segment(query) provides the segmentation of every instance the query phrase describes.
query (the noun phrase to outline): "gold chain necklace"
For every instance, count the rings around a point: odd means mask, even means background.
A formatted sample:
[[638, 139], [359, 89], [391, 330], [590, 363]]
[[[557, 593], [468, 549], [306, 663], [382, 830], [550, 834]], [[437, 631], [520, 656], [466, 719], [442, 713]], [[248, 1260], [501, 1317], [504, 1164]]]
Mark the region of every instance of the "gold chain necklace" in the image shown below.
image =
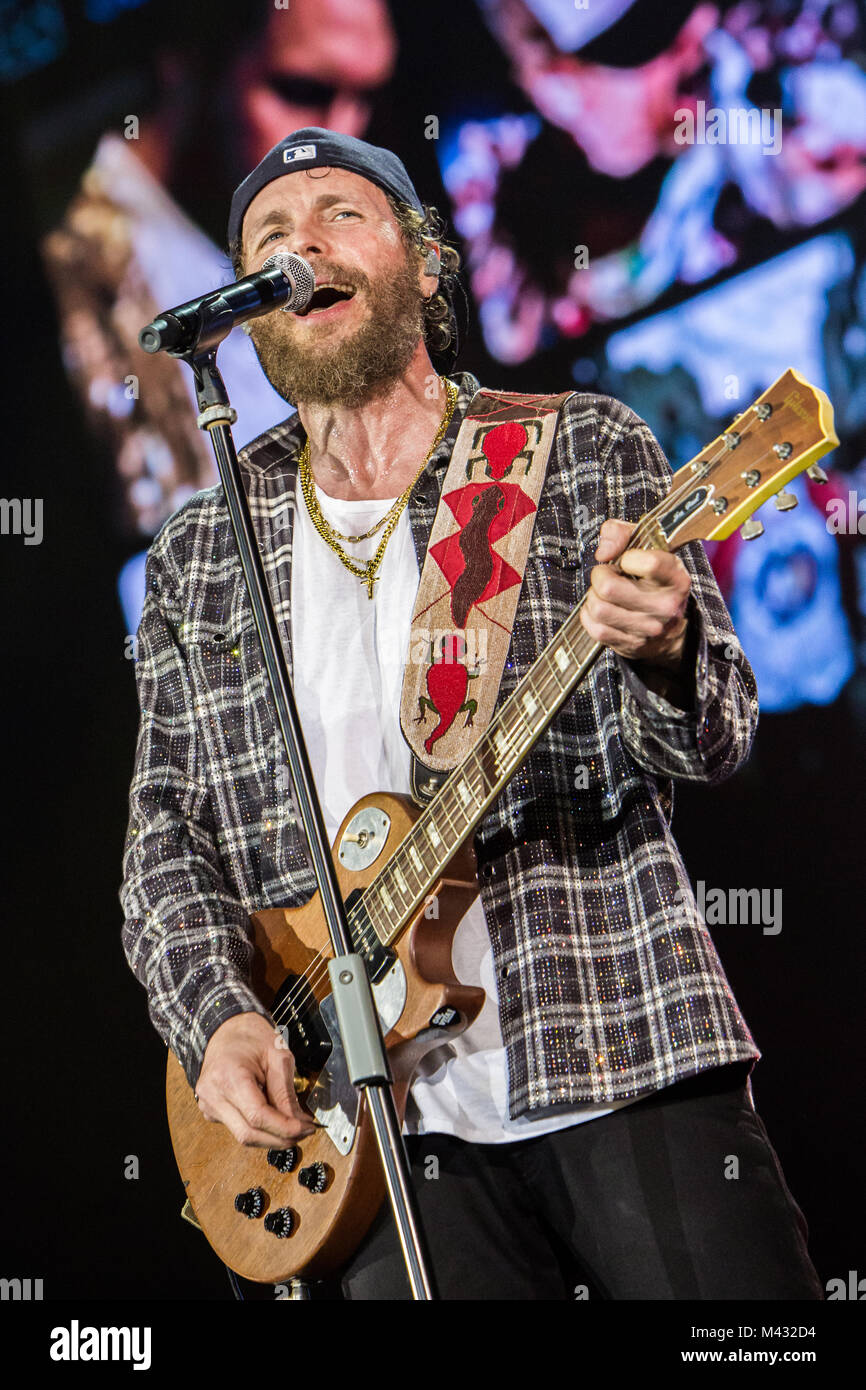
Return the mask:
[[[378, 577], [375, 573], [381, 562], [388, 542], [407, 503], [412, 490], [441, 441], [451, 421], [458, 396], [458, 389], [449, 379], [440, 378], [445, 387], [447, 398], [445, 410], [432, 445], [420, 468], [410, 484], [374, 528], [360, 536], [344, 536], [329, 525], [322, 512], [315, 491], [315, 483], [309, 462], [311, 445], [306, 441], [298, 462], [300, 481], [309, 514], [315, 528], [347, 569], [367, 584], [369, 598], [373, 599], [373, 584]], [[356, 542], [372, 537], [384, 525], [385, 530], [374, 556], [363, 566], [350, 558], [340, 545], [339, 541]]]

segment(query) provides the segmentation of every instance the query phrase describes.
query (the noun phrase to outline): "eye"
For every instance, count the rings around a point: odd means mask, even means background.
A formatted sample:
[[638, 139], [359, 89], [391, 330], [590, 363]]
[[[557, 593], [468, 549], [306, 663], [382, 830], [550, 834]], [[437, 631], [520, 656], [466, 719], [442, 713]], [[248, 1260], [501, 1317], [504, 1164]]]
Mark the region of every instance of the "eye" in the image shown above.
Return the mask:
[[277, 237], [281, 238], [284, 237], [285, 233], [281, 231], [274, 231], [266, 236], [264, 240], [263, 245], [270, 241], [273, 237]]
[[356, 217], [361, 215], [353, 210], [345, 209], [337, 212], [335, 217], [341, 217], [345, 215]]

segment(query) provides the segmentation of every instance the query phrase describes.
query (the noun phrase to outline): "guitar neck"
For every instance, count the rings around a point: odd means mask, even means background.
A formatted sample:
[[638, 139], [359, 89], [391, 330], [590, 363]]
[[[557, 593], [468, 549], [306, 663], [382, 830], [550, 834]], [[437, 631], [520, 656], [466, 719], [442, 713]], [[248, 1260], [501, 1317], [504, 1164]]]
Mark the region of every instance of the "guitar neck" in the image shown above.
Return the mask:
[[589, 636], [578, 618], [583, 599], [504, 704], [468, 756], [453, 772], [415, 822], [412, 829], [377, 877], [369, 884], [363, 895], [364, 910], [384, 945], [394, 943], [447, 866], [550, 723], [559, 708], [597, 659], [603, 647]]

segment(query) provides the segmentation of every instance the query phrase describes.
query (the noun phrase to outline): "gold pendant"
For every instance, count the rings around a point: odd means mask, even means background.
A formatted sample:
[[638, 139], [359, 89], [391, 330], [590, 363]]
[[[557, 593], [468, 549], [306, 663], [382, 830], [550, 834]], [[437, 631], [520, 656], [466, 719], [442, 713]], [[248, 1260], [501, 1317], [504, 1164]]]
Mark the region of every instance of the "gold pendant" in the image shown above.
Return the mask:
[[368, 571], [367, 575], [365, 576], [368, 589], [368, 597], [371, 601], [374, 597], [373, 592], [373, 584], [376, 582], [377, 576]]

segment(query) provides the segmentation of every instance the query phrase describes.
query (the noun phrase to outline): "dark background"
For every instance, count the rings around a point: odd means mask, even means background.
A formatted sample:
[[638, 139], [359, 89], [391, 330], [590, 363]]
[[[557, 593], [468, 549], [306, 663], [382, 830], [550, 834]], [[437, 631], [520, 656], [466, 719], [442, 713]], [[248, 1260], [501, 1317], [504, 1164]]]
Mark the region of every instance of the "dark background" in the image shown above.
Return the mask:
[[[6, 208], [3, 221], [6, 319], [4, 492], [45, 499], [45, 538], [39, 548], [3, 536], [5, 745], [4, 1004], [5, 1211], [2, 1219], [3, 1273], [45, 1279], [45, 1298], [231, 1298], [224, 1270], [201, 1235], [179, 1219], [183, 1193], [172, 1159], [163, 1106], [164, 1047], [147, 1020], [145, 997], [120, 952], [118, 888], [137, 720], [132, 663], [124, 658], [125, 625], [115, 595], [116, 574], [132, 545], [116, 528], [106, 457], [89, 434], [61, 366], [55, 307], [42, 275], [37, 242], [41, 224], [17, 141], [23, 107], [38, 105], [41, 81], [72, 86], [68, 68], [3, 90]], [[736, 996], [764, 1055], [753, 1075], [755, 1100], [810, 1229], [810, 1249], [822, 1282], [863, 1266], [862, 1152], [863, 970], [862, 681], [856, 675], [833, 704], [763, 717], [749, 767], [717, 790], [678, 788], [674, 828], [693, 881], [783, 888], [783, 932], [772, 938], [751, 927], [719, 928], [714, 937]], [[428, 24], [413, 7], [394, 7], [401, 38], [401, 65], [367, 135], [375, 141], [386, 127], [419, 184], [444, 200], [433, 150], [417, 137], [438, 85], [503, 91], [509, 82], [502, 58], [469, 6], [441, 0]], [[512, 369], [491, 361], [472, 327], [457, 365], [505, 388], [563, 389], [543, 359]], [[223, 197], [196, 210], [213, 236], [220, 236]], [[105, 30], [91, 62], [120, 58]], [[123, 1177], [128, 1154], [140, 1160], [138, 1181]], [[424, 25], [425, 46], [408, 40]], [[147, 34], [147, 9], [133, 18]]]

